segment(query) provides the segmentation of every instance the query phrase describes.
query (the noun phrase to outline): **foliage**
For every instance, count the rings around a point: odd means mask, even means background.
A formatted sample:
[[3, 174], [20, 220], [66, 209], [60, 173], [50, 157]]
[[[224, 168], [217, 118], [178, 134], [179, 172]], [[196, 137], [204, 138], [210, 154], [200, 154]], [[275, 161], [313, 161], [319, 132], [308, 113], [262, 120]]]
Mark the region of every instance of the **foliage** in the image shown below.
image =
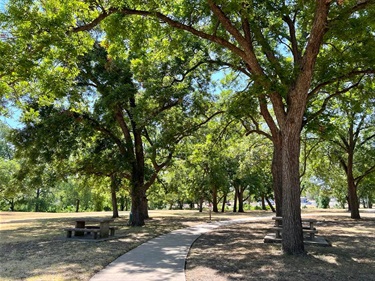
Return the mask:
[[316, 201], [318, 206], [318, 208], [322, 208], [326, 209], [329, 208], [330, 197], [326, 195], [322, 195], [318, 196]]
[[[207, 81], [212, 69], [203, 67], [208, 63], [231, 68], [231, 74], [243, 74], [245, 89], [231, 96], [229, 110], [234, 116], [251, 118], [241, 122], [252, 132], [261, 133], [271, 140], [274, 146], [272, 171], [278, 208], [284, 217], [284, 224], [289, 233], [283, 241], [283, 251], [298, 254], [303, 253], [302, 229], [296, 222], [301, 218], [299, 197], [300, 191], [299, 168], [300, 136], [301, 128], [316, 118], [325, 110], [328, 102], [358, 86], [361, 79], [371, 79], [374, 72], [374, 25], [372, 20], [375, 14], [373, 0], [355, 1], [235, 1], [208, 0], [194, 1], [183, 0], [178, 2], [133, 0], [127, 1], [29, 1], [15, 0], [9, 2], [9, 9], [1, 15], [2, 28], [6, 29], [11, 39], [3, 41], [1, 47], [6, 50], [5, 59], [14, 58], [18, 61], [14, 70], [4, 61], [5, 70], [0, 70], [3, 88], [15, 90], [11, 97], [29, 95], [38, 99], [39, 105], [53, 103], [55, 98], [62, 98], [75, 84], [79, 69], [76, 63], [82, 55], [92, 48], [94, 40], [100, 38], [108, 52], [108, 59], [129, 61], [140, 89], [146, 89], [145, 93], [159, 93], [159, 98], [167, 94], [172, 100], [181, 98], [177, 93], [185, 95], [184, 91], [192, 85], [209, 89]], [[177, 115], [157, 121], [153, 128], [163, 125], [174, 126], [182, 130], [186, 122], [181, 122], [188, 114]], [[164, 136], [150, 145], [153, 149], [165, 149], [158, 160], [166, 158], [169, 150], [163, 146], [171, 136], [168, 129]], [[198, 73], [201, 69], [204, 73], [178, 87], [175, 82], [183, 80], [192, 72]], [[30, 106], [23, 116], [30, 119], [38, 117], [39, 112]], [[257, 119], [258, 112], [267, 124], [266, 131]], [[137, 108], [156, 108], [151, 104], [143, 105], [137, 102]], [[137, 123], [144, 120], [133, 107]], [[39, 85], [32, 87], [29, 82], [38, 80]], [[195, 100], [190, 98], [184, 102], [194, 104]], [[204, 106], [197, 106], [199, 112], [204, 112]], [[173, 89], [172, 97], [168, 89], [171, 84]], [[155, 136], [159, 133], [148, 128]]]

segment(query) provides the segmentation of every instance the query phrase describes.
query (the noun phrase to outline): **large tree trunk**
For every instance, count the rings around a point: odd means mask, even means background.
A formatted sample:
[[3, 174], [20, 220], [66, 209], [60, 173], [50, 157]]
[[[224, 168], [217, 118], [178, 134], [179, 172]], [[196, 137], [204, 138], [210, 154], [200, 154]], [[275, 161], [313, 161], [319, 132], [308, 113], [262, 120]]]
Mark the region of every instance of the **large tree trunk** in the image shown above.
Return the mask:
[[300, 148], [300, 126], [291, 120], [290, 122], [286, 123], [283, 132], [283, 161], [282, 165], [283, 169], [283, 176], [282, 180], [283, 184], [282, 188], [283, 192], [282, 197], [283, 224], [282, 241], [282, 249], [285, 254], [304, 254], [304, 247], [302, 227], [301, 217], [300, 196], [299, 162]]
[[182, 200], [178, 200], [177, 203], [180, 210], [183, 210], [184, 205], [184, 201]]
[[273, 178], [273, 187], [276, 209], [276, 216], [282, 216], [282, 161], [282, 146], [281, 137], [279, 136], [274, 136], [273, 139], [273, 143], [274, 147], [273, 152], [273, 156], [271, 169]]
[[113, 175], [111, 175], [111, 186], [110, 184], [111, 191], [112, 207], [113, 213], [112, 217], [114, 218], [118, 218], [119, 216], [117, 200], [116, 193], [117, 185], [116, 180], [117, 180], [115, 176]]
[[148, 208], [148, 201], [146, 193], [146, 189], [145, 191], [143, 187], [142, 190], [144, 190], [142, 196], [142, 209], [143, 215], [145, 219], [149, 219]]
[[199, 212], [203, 212], [203, 204], [204, 200], [205, 199], [201, 198], [199, 200], [198, 206], [199, 204]]
[[225, 192], [223, 199], [223, 201], [221, 211], [223, 214], [225, 212], [225, 208], [227, 199], [227, 195]]
[[139, 172], [137, 168], [134, 168], [132, 175], [131, 186], [131, 194], [132, 204], [131, 208], [132, 218], [131, 226], [143, 226], [145, 223], [145, 221], [148, 217], [146, 192], [144, 184], [144, 174], [143, 167]]
[[261, 196], [261, 206], [262, 210], [266, 210], [265, 200], [265, 196], [263, 193]]
[[135, 185], [132, 189], [131, 195], [132, 203], [131, 209], [132, 217], [131, 225], [134, 226], [143, 226], [145, 223], [145, 218], [146, 220], [144, 209], [144, 193], [141, 188], [142, 187], [136, 186]]
[[359, 202], [354, 178], [353, 173], [353, 154], [349, 153], [347, 170], [347, 174], [348, 194], [348, 199], [350, 208], [351, 216], [352, 219], [360, 219], [359, 206]]
[[267, 197], [265, 198], [268, 204], [272, 211], [273, 212], [274, 212], [275, 214], [276, 210], [272, 204], [271, 203], [270, 201]]
[[218, 205], [217, 207], [218, 203], [217, 187], [218, 186], [214, 185], [212, 187], [212, 191], [213, 207], [213, 212], [217, 213], [218, 211]]
[[129, 211], [129, 207], [130, 199], [128, 196], [123, 196], [123, 194], [120, 198], [120, 210], [123, 211]]
[[35, 212], [39, 212], [40, 208], [40, 196], [41, 190], [39, 187], [36, 192], [35, 208]]
[[235, 187], [235, 194], [234, 199], [233, 212], [237, 212], [237, 205], [238, 193], [238, 189], [235, 185], [234, 189]]
[[244, 188], [240, 187], [238, 189], [238, 212], [242, 212], [242, 213], [244, 212], [243, 205], [243, 198]]

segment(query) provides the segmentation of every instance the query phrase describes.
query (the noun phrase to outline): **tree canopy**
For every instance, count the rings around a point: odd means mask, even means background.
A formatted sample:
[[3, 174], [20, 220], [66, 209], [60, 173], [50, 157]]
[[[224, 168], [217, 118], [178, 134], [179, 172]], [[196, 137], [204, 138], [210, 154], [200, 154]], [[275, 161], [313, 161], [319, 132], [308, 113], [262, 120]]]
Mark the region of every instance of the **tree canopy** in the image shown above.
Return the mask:
[[[299, 254], [304, 252], [300, 206], [300, 145], [302, 128], [325, 110], [329, 101], [360, 85], [359, 80], [373, 80], [375, 58], [373, 50], [375, 46], [374, 29], [375, 1], [368, 0], [329, 1], [325, 0], [307, 1], [230, 1], [212, 0], [168, 2], [164, 1], [27, 1], [9, 1], [7, 10], [1, 15], [1, 28], [6, 30], [6, 39], [1, 41], [1, 47], [4, 51], [0, 72], [2, 88], [8, 97], [22, 104], [29, 98], [37, 99], [39, 106], [53, 103], [55, 99], [63, 97], [77, 86], [77, 78], [80, 72], [79, 59], [93, 47], [96, 39], [102, 40], [110, 59], [130, 60], [132, 72], [142, 88], [159, 94], [159, 98], [170, 95], [168, 84], [178, 88], [178, 81], [183, 81], [193, 73], [202, 73], [190, 81], [194, 86], [209, 85], [207, 81], [211, 74], [209, 67], [226, 67], [243, 77], [245, 88], [233, 96], [232, 100], [242, 100], [237, 116], [250, 118], [241, 122], [251, 131], [260, 132], [271, 140], [274, 146], [272, 165], [273, 185], [278, 215], [284, 216], [282, 249], [286, 253]], [[253, 112], [258, 112], [267, 126], [261, 127]], [[30, 107], [25, 117], [37, 117], [38, 113]], [[9, 59], [16, 61], [14, 65], [9, 65]]]

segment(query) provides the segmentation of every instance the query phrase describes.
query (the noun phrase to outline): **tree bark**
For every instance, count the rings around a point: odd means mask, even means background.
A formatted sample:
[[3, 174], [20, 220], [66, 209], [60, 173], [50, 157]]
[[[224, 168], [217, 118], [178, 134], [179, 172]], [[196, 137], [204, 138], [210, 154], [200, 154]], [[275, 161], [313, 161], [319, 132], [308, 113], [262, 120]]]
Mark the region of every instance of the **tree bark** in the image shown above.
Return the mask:
[[116, 180], [117, 180], [115, 176], [113, 175], [111, 175], [111, 186], [110, 184], [111, 191], [112, 207], [113, 213], [112, 217], [114, 218], [118, 218], [119, 216], [117, 200], [116, 192], [117, 186]]
[[268, 204], [272, 211], [273, 212], [274, 212], [275, 214], [276, 210], [272, 204], [271, 203], [270, 201], [267, 197], [265, 198]]
[[225, 211], [225, 207], [227, 199], [227, 195], [225, 192], [223, 199], [223, 201], [221, 211], [223, 214]]
[[238, 194], [238, 190], [236, 186], [234, 187], [235, 189], [235, 194], [234, 199], [233, 212], [237, 212], [237, 204]]
[[76, 212], [78, 213], [79, 212], [80, 200], [78, 199], [76, 199]]
[[132, 204], [131, 209], [132, 215], [132, 219], [131, 226], [142, 226], [145, 224], [145, 220], [148, 216], [146, 192], [146, 188], [144, 184], [144, 172], [143, 161], [142, 163], [138, 163], [132, 167], [133, 171], [132, 170], [131, 187], [131, 194]]
[[359, 206], [359, 202], [357, 194], [357, 190], [354, 178], [353, 171], [353, 153], [349, 153], [348, 156], [347, 174], [348, 194], [348, 199], [350, 208], [351, 216], [352, 219], [360, 219]]
[[199, 207], [199, 212], [203, 212], [203, 205], [204, 199], [202, 198], [199, 199], [199, 205], [198, 203]]
[[37, 188], [36, 195], [35, 211], [35, 212], [39, 212], [40, 204], [39, 200], [40, 198], [41, 189], [39, 188]]
[[177, 203], [180, 210], [183, 210], [184, 201], [182, 200], [178, 200]]
[[282, 176], [283, 178], [282, 171], [282, 145], [281, 138], [278, 136], [273, 136], [273, 143], [274, 147], [273, 152], [273, 156], [271, 169], [273, 180], [273, 188], [275, 200], [276, 210], [276, 216], [282, 216]]
[[243, 203], [243, 198], [244, 188], [240, 187], [238, 189], [238, 212], [242, 212], [242, 213], [244, 212]]
[[135, 185], [133, 188], [131, 193], [132, 203], [131, 209], [132, 217], [131, 225], [134, 226], [143, 226], [145, 223], [145, 219], [146, 219], [144, 211], [144, 201], [143, 194], [142, 190], [140, 186]]
[[142, 190], [142, 211], [145, 219], [149, 219], [150, 217], [149, 218], [148, 207], [148, 201], [146, 193], [146, 191], [143, 187]]
[[218, 213], [218, 196], [217, 187], [218, 186], [214, 185], [212, 187], [212, 194], [213, 204], [212, 202], [213, 206], [213, 212]]
[[296, 125], [294, 117], [290, 122], [286, 123], [283, 133], [283, 146], [282, 161], [283, 176], [282, 181], [283, 185], [282, 188], [283, 192], [282, 199], [283, 232], [282, 249], [285, 254], [302, 254], [305, 252], [304, 247], [302, 227], [301, 216], [300, 189], [299, 168], [300, 142], [300, 128], [298, 122]]
[[261, 206], [262, 210], [266, 210], [265, 199], [265, 197], [263, 193], [261, 196]]

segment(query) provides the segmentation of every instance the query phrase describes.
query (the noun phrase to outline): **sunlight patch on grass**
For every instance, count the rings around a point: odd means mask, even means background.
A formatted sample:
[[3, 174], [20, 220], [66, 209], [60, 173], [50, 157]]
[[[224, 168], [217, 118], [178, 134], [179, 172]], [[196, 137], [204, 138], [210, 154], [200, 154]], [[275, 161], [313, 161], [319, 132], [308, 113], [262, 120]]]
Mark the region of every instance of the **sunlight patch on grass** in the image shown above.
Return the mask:
[[326, 262], [330, 264], [337, 265], [337, 266], [340, 265], [337, 259], [338, 259], [337, 256], [331, 255], [314, 255], [314, 257], [324, 262]]
[[358, 263], [365, 264], [374, 264], [374, 259], [372, 258], [367, 258], [369, 257], [363, 258], [354, 258], [353, 256], [352, 260]]

